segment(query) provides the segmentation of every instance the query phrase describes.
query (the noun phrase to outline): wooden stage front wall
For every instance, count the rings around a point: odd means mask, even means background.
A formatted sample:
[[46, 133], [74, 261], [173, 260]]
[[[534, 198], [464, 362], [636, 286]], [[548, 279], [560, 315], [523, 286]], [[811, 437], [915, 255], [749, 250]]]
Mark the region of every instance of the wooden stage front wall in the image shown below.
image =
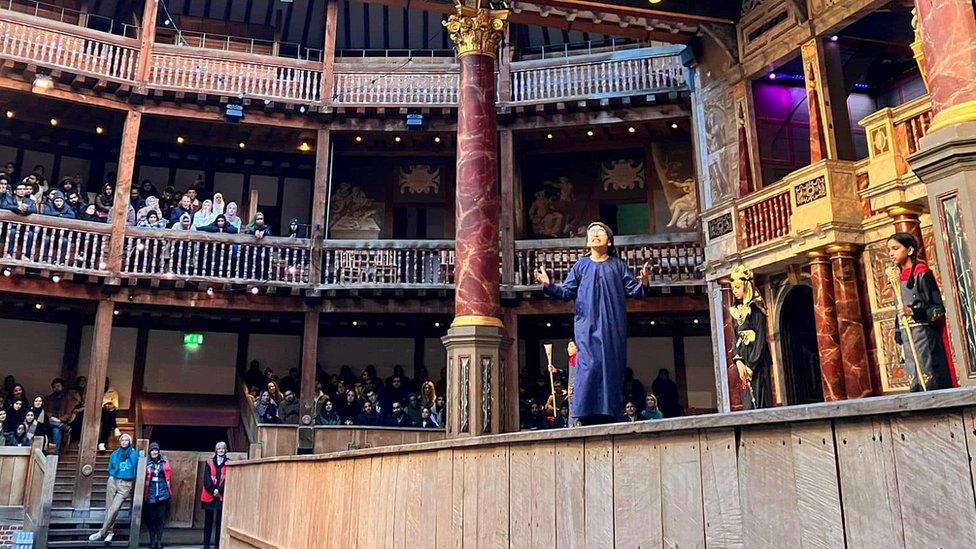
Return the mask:
[[342, 452], [319, 456], [283, 457], [233, 463], [228, 474], [222, 546], [231, 548], [450, 547], [737, 547], [760, 548], [807, 547], [972, 547], [976, 536], [976, 509], [971, 458], [976, 448], [976, 388], [892, 397], [621, 425], [514, 434]]

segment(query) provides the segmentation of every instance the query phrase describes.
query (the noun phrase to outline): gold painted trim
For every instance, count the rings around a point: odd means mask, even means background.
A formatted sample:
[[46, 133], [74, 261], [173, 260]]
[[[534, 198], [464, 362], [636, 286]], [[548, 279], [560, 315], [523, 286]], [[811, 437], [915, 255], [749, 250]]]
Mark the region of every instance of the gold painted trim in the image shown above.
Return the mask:
[[826, 252], [829, 254], [849, 253], [853, 254], [855, 250], [855, 246], [850, 244], [834, 244], [836, 245], [831, 245], [826, 248]]
[[451, 324], [451, 327], [472, 326], [485, 326], [496, 327], [502, 329], [506, 328], [499, 318], [491, 316], [475, 315], [462, 315], [455, 317]]
[[976, 99], [974, 99], [948, 107], [936, 113], [932, 120], [929, 128], [926, 134], [931, 134], [941, 129], [951, 126], [976, 121]]
[[886, 214], [891, 218], [909, 215], [921, 215], [923, 212], [921, 208], [903, 205], [889, 207], [886, 211]]
[[499, 10], [490, 10], [485, 8], [464, 6], [456, 0], [456, 13], [451, 15], [442, 23], [455, 46], [458, 59], [471, 55], [481, 55], [488, 56], [494, 59], [499, 45], [506, 32], [509, 11], [505, 9]]

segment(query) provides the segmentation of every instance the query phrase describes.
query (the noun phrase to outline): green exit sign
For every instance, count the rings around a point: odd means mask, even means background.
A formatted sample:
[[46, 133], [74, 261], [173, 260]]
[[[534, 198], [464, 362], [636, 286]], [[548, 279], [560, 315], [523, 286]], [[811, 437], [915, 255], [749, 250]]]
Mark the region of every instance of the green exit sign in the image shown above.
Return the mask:
[[203, 344], [204, 337], [202, 333], [185, 333], [184, 335], [183, 342], [185, 346], [198, 346]]

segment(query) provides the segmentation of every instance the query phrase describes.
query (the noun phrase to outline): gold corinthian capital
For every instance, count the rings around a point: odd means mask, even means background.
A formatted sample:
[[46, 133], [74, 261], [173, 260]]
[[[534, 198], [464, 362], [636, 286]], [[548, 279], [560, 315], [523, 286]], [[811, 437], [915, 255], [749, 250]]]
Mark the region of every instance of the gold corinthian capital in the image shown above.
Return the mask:
[[494, 58], [499, 44], [504, 36], [507, 19], [509, 14], [508, 10], [493, 10], [481, 7], [481, 0], [477, 1], [475, 6], [467, 6], [462, 4], [460, 0], [455, 0], [456, 8], [456, 13], [449, 16], [447, 20], [442, 23], [446, 28], [456, 48], [458, 58], [473, 54], [486, 55]]

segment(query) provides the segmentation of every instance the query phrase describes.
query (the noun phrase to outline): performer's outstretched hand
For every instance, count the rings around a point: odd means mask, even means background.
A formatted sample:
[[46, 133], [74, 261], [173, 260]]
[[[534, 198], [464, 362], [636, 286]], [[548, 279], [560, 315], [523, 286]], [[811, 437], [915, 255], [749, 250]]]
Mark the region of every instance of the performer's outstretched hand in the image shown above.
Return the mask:
[[650, 262], [645, 262], [639, 275], [639, 279], [642, 285], [647, 286], [649, 285], [651, 271]]
[[543, 267], [539, 267], [534, 273], [535, 278], [536, 282], [541, 284], [544, 286], [549, 286], [551, 282], [550, 278]]

